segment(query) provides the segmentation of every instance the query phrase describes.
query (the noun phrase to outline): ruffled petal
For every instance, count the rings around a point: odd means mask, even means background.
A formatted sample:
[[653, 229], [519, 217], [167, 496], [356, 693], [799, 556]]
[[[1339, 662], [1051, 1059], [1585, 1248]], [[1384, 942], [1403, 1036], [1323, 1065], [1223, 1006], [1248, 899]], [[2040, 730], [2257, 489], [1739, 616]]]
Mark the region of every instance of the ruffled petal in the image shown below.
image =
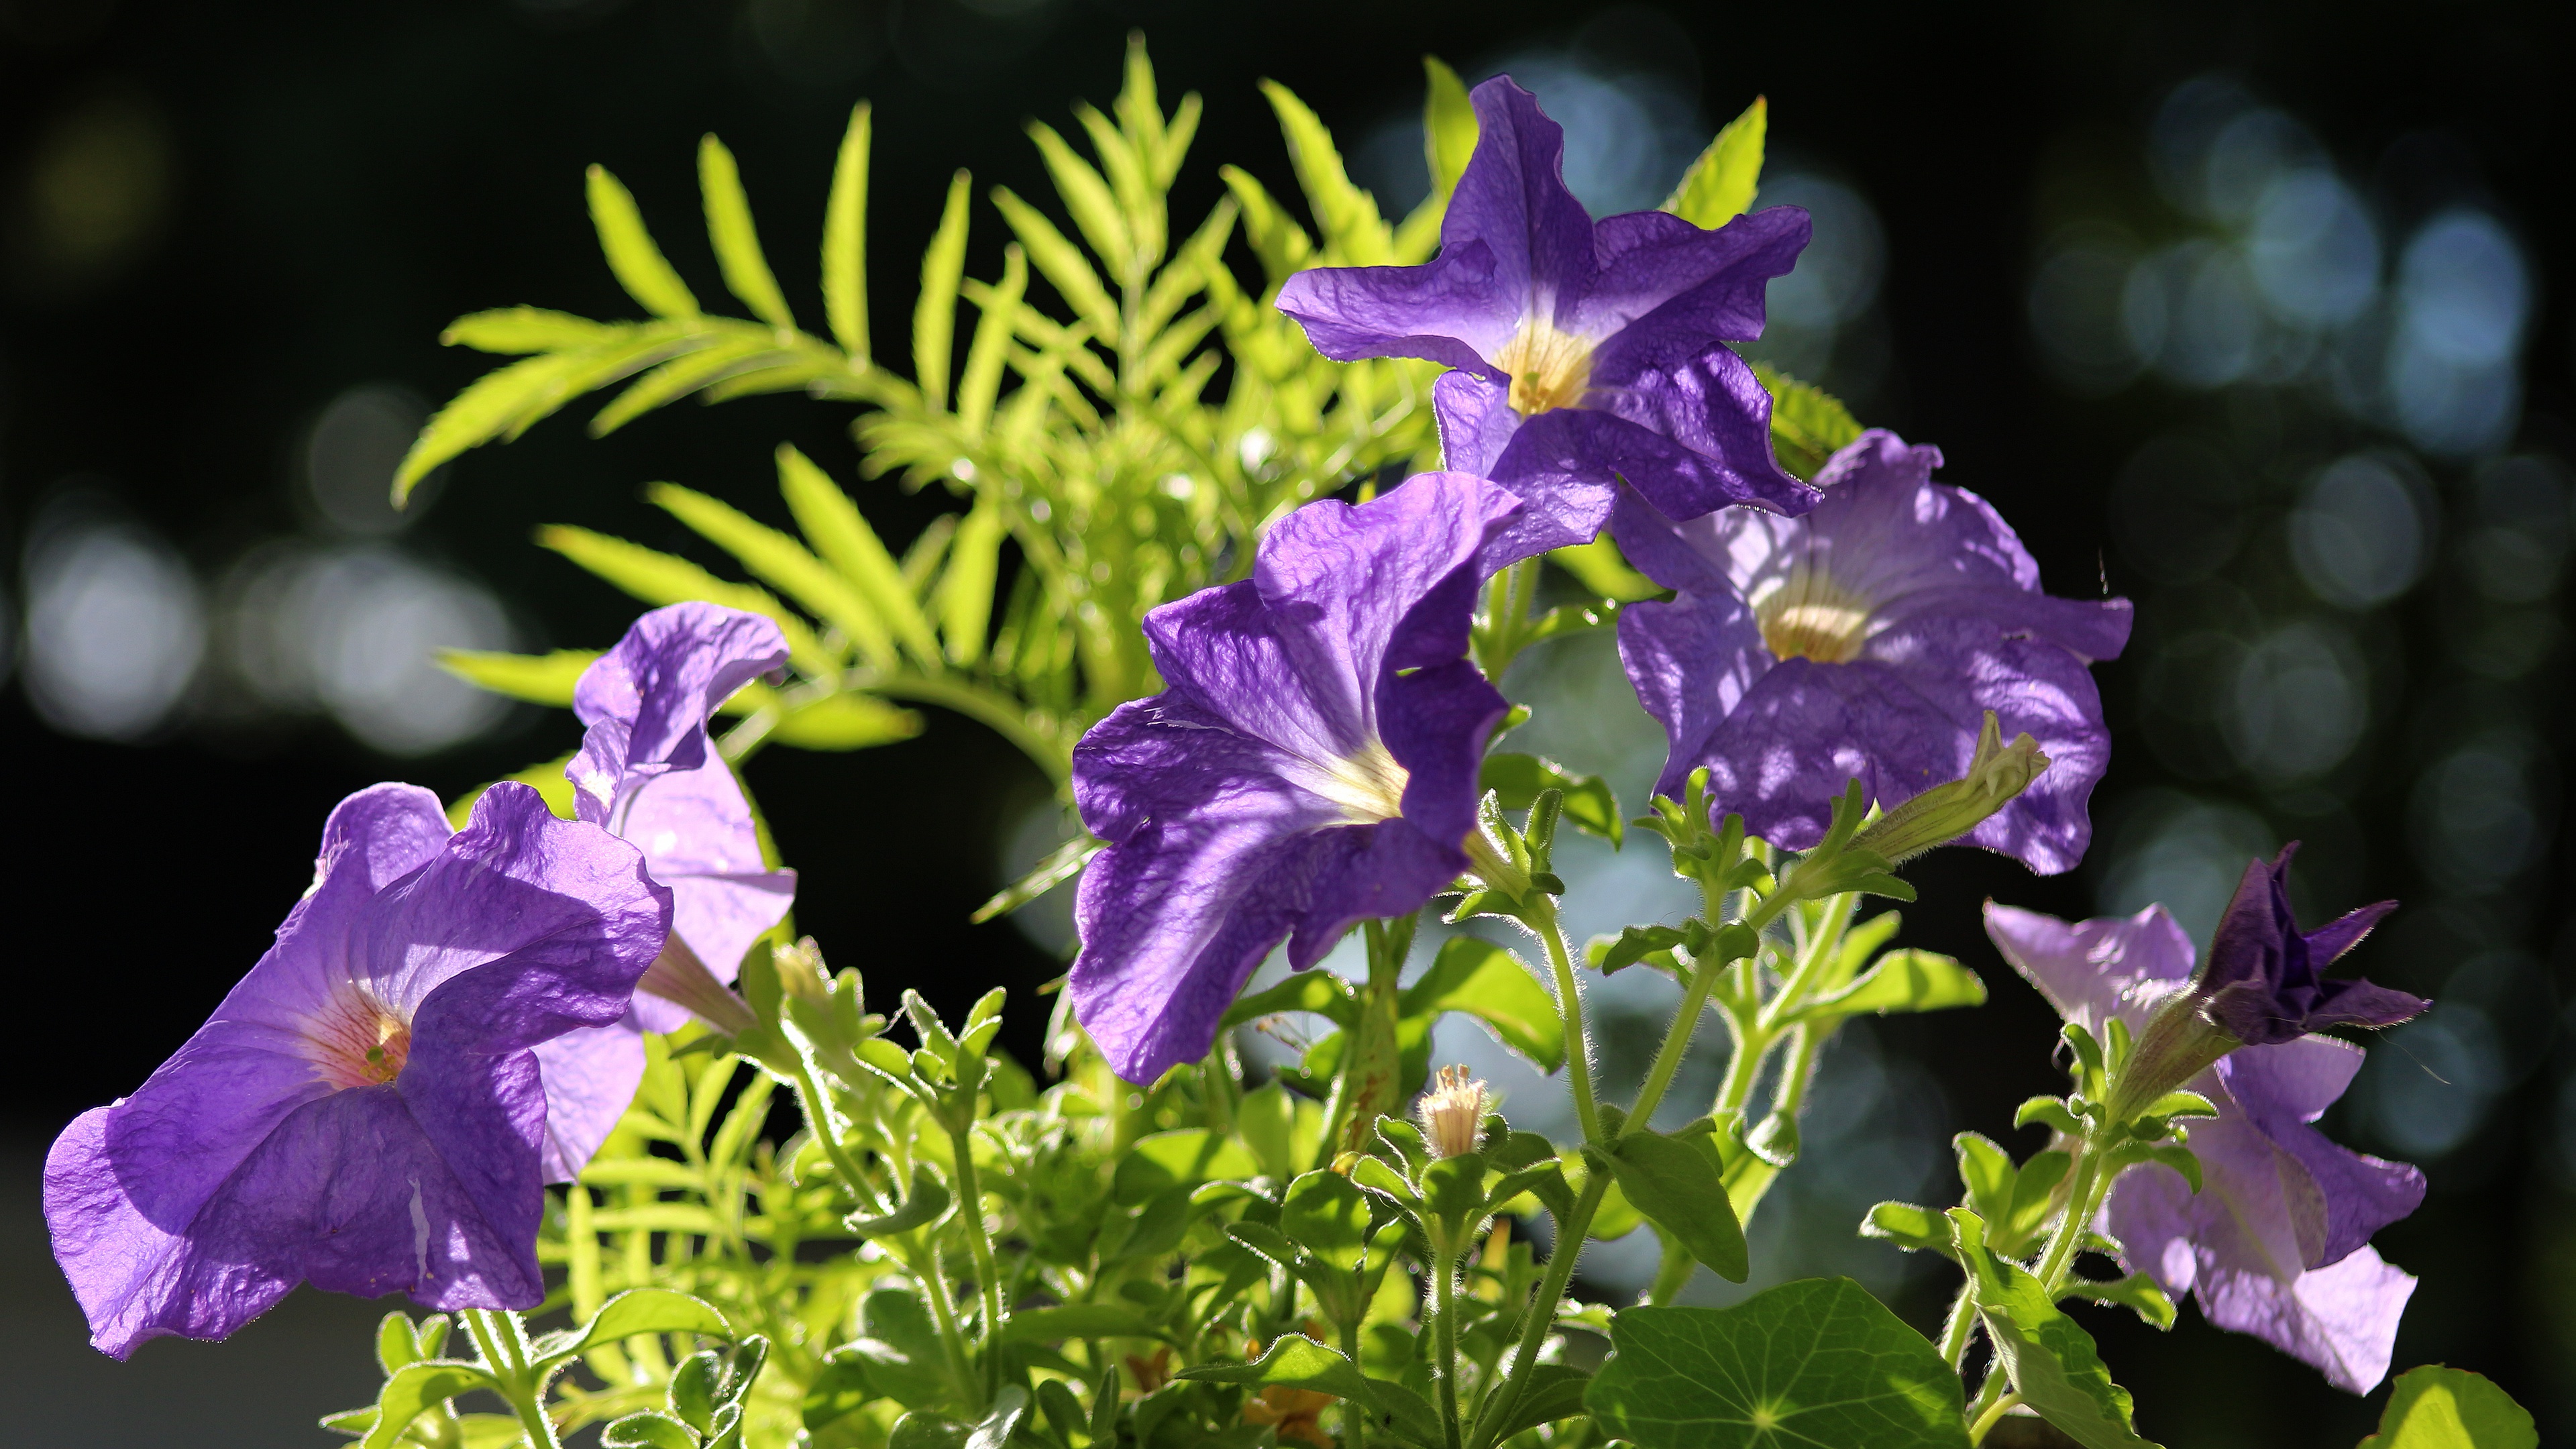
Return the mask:
[[2137, 1032], [2158, 1003], [2190, 977], [2195, 955], [2190, 939], [2162, 905], [2152, 905], [2133, 915], [2073, 922], [1989, 901], [1984, 908], [1985, 930], [2003, 958], [2038, 989], [2063, 1018], [2099, 1035], [2116, 1016]]
[[696, 769], [708, 761], [705, 723], [718, 705], [756, 677], [783, 667], [789, 654], [776, 622], [753, 613], [690, 601], [655, 610], [640, 617], [613, 649], [591, 664], [576, 685], [573, 709], [590, 731], [567, 769], [582, 820], [616, 827], [619, 808], [644, 780], [663, 773]]
[[2365, 1057], [2361, 1048], [2326, 1037], [2311, 1036], [2278, 1045], [2244, 1047], [2219, 1060], [2215, 1073], [2251, 1125], [2304, 1174], [2322, 1211], [2303, 1265], [2311, 1269], [2333, 1265], [2365, 1244], [2379, 1229], [2416, 1211], [2426, 1194], [2426, 1180], [2418, 1168], [2353, 1152], [2334, 1143], [2310, 1125], [2345, 1089]]
[[1607, 339], [1594, 355], [1595, 382], [1616, 387], [1642, 372], [1677, 367], [1704, 353], [1712, 340], [1749, 341], [1763, 334], [1768, 281], [1791, 271], [1813, 232], [1809, 215], [1796, 207], [1774, 207], [1737, 217], [1716, 230], [1704, 230], [1662, 212], [1639, 212], [1604, 219], [1595, 233], [1599, 268], [1568, 331]]
[[2322, 1372], [2331, 1384], [2353, 1394], [2367, 1394], [2386, 1377], [2400, 1320], [2418, 1280], [2382, 1260], [2375, 1250], [2365, 1246], [2328, 1268], [2306, 1272], [2290, 1282], [2220, 1268], [2205, 1271], [2196, 1291], [2204, 1315], [2218, 1327], [2253, 1335]]

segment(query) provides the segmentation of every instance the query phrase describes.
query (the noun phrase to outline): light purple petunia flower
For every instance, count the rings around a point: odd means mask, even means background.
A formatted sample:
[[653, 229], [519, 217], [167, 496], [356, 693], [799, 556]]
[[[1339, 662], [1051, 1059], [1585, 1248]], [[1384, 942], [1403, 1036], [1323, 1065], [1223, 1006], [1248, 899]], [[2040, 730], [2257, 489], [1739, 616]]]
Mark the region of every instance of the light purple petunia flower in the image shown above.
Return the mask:
[[1326, 357], [1418, 356], [1457, 368], [1434, 388], [1447, 467], [1493, 479], [1533, 505], [1485, 554], [1485, 569], [1597, 535], [1611, 512], [1616, 477], [1624, 477], [1670, 517], [1689, 518], [1738, 502], [1795, 514], [1814, 506], [1816, 491], [1779, 469], [1769, 440], [1770, 394], [1727, 344], [1761, 335], [1767, 280], [1790, 271], [1811, 230], [1805, 212], [1784, 206], [1740, 217], [1712, 232], [1655, 210], [1594, 220], [1562, 182], [1563, 131], [1509, 78], [1494, 78], [1472, 92], [1480, 137], [1444, 215], [1440, 256], [1422, 266], [1313, 269], [1288, 279], [1277, 300]]
[[2423, 999], [2361, 980], [2324, 980], [2319, 971], [2358, 944], [2397, 903], [2386, 901], [2362, 907], [2308, 933], [2299, 931], [2286, 892], [2287, 873], [2298, 844], [2292, 842], [2270, 863], [2253, 860], [2214, 935], [2207, 971], [2193, 986], [2200, 1009], [2210, 1022], [2246, 1044], [2276, 1044], [2336, 1025], [2388, 1026], [2419, 1014], [2430, 1004]]
[[1854, 777], [1887, 809], [1966, 772], [1986, 710], [1997, 713], [2003, 738], [2029, 733], [2051, 764], [2019, 797], [1964, 838], [2048, 874], [2072, 868], [2090, 843], [2087, 802], [2108, 761], [2109, 737], [2088, 665], [2124, 648], [2132, 617], [2127, 600], [2070, 601], [2041, 593], [2037, 566], [2009, 526], [1977, 495], [1929, 480], [1941, 454], [1874, 429], [1837, 453], [1817, 475], [1826, 500], [1802, 520], [1732, 509], [1678, 525], [1627, 493], [1613, 526], [1630, 561], [1679, 597], [1631, 606], [1618, 621], [1620, 649], [1642, 704], [1666, 727], [1670, 754], [1656, 791], [1678, 799], [1692, 770], [1705, 764], [1718, 809], [1743, 813], [1748, 831], [1791, 850], [1813, 846], [1829, 822], [1829, 804]]
[[[2343, 1092], [2364, 1058], [2361, 1049], [2331, 1038], [2312, 1036], [2233, 1050], [2188, 1085], [2219, 1107], [2218, 1118], [2190, 1122], [2190, 1147], [2200, 1162], [2204, 1189], [2195, 1196], [2180, 1173], [2156, 1163], [2131, 1167], [2114, 1183], [2101, 1223], [2123, 1247], [2123, 1266], [2150, 1274], [2171, 1296], [2195, 1293], [2204, 1315], [2219, 1327], [2255, 1335], [2314, 1367], [2347, 1392], [2366, 1393], [2387, 1374], [2399, 1318], [2417, 1280], [2382, 1260], [2367, 1240], [2380, 1228], [2414, 1211], [2426, 1193], [2419, 1170], [2355, 1153], [2330, 1142], [2311, 1125]], [[2192, 945], [2164, 908], [2076, 923], [1989, 903], [1986, 928], [2007, 961], [2037, 986], [2065, 1018], [2099, 1034], [2114, 1016], [2139, 1033], [2157, 1005], [2186, 989], [2193, 965]]]
[[567, 767], [578, 815], [641, 848], [651, 877], [674, 893], [671, 941], [642, 982], [628, 1020], [563, 1037], [541, 1048], [549, 1107], [546, 1178], [570, 1181], [595, 1152], [631, 1102], [645, 1063], [640, 1033], [673, 1031], [690, 1019], [689, 1005], [725, 995], [715, 985], [733, 981], [752, 943], [784, 917], [793, 901], [795, 873], [767, 868], [748, 802], [730, 767], [713, 748], [706, 725], [716, 707], [754, 678], [783, 666], [789, 653], [779, 628], [765, 616], [693, 601], [641, 615], [615, 647], [590, 665], [575, 686], [574, 712], [589, 727], [582, 747]]
[[1300, 970], [1319, 960], [1353, 921], [1414, 911], [1467, 867], [1461, 843], [1475, 824], [1480, 756], [1506, 702], [1465, 658], [1480, 549], [1521, 507], [1508, 492], [1465, 474], [1427, 474], [1357, 508], [1333, 500], [1310, 504], [1278, 523], [1262, 541], [1252, 577], [1154, 609], [1144, 624], [1164, 693], [1123, 705], [1085, 735], [1074, 752], [1074, 793], [1086, 827], [1108, 844], [1083, 874], [1076, 909], [1082, 944], [1069, 984], [1077, 1016], [1122, 1078], [1143, 1084], [1209, 1051], [1219, 1020], [1263, 958], [1293, 932], [1288, 958]]
[[325, 826], [314, 884], [278, 930], [276, 941], [192, 1038], [131, 1096], [81, 1115], [53, 1145], [45, 1169], [45, 1211], [56, 1255], [103, 1351], [122, 1359], [152, 1336], [224, 1337], [277, 1302], [298, 1282], [369, 1297], [402, 1290], [430, 1308], [527, 1308], [545, 1296], [535, 1246], [544, 1200], [539, 1162], [547, 1111], [534, 1046], [618, 1018], [668, 931], [672, 893], [647, 879], [638, 851], [593, 826], [555, 818], [534, 789], [508, 782], [485, 792], [465, 829], [452, 835], [438, 799], [413, 785], [382, 784], [344, 799]]

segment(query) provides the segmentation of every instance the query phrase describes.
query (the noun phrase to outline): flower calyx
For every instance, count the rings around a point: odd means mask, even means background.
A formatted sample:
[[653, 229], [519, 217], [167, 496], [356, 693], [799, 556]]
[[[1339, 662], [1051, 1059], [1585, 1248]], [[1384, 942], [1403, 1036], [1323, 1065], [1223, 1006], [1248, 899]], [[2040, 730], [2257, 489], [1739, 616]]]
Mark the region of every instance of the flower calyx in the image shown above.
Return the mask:
[[1883, 857], [1892, 866], [1967, 835], [2025, 791], [2051, 763], [2027, 732], [2007, 743], [2002, 740], [1997, 714], [1990, 710], [1985, 712], [1969, 766], [1961, 778], [1930, 788], [1886, 812], [1860, 833], [1853, 844]]
[[1538, 793], [1516, 829], [1506, 817], [1498, 791], [1487, 790], [1479, 803], [1478, 824], [1461, 842], [1470, 863], [1462, 897], [1443, 920], [1452, 924], [1481, 914], [1525, 920], [1553, 910], [1552, 898], [1564, 894], [1566, 884], [1551, 870], [1553, 838], [1563, 812], [1564, 792], [1551, 787]]

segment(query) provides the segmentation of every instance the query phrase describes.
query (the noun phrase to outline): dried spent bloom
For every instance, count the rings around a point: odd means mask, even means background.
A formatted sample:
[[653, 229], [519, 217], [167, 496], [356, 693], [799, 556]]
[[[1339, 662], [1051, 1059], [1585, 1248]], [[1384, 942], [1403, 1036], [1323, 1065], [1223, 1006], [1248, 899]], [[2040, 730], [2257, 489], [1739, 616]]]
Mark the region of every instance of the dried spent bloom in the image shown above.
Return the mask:
[[639, 986], [631, 1019], [562, 1038], [541, 1049], [549, 1104], [547, 1180], [570, 1181], [605, 1139], [631, 1101], [643, 1068], [642, 1031], [674, 1031], [695, 1014], [724, 1032], [740, 1032], [751, 1017], [728, 987], [753, 941], [783, 918], [794, 898], [795, 872], [767, 868], [747, 798], [708, 736], [707, 723], [717, 706], [751, 680], [784, 664], [788, 651], [776, 623], [760, 615], [703, 603], [683, 603], [648, 612], [580, 677], [574, 710], [588, 728], [582, 747], [566, 768], [579, 816], [642, 848], [651, 877], [673, 891], [674, 915], [670, 940]]
[[1445, 1159], [1472, 1153], [1479, 1148], [1488, 1101], [1487, 1084], [1471, 1078], [1467, 1066], [1453, 1065], [1439, 1068], [1433, 1089], [1423, 1094], [1417, 1106], [1417, 1120], [1426, 1145], [1435, 1158]]
[[1277, 523], [1262, 541], [1251, 577], [1154, 609], [1144, 624], [1164, 693], [1122, 705], [1087, 734], [1073, 753], [1073, 790], [1084, 824], [1108, 846], [1089, 863], [1075, 901], [1082, 948], [1069, 977], [1074, 1012], [1119, 1076], [1141, 1084], [1210, 1050], [1219, 1021], [1263, 958], [1286, 937], [1292, 967], [1311, 967], [1354, 921], [1415, 910], [1466, 868], [1484, 744], [1507, 704], [1464, 656], [1482, 546], [1521, 506], [1508, 492], [1465, 474], [1425, 474], [1364, 505], [1314, 502]]
[[[2204, 1188], [2196, 1196], [2180, 1173], [2153, 1162], [2131, 1167], [2114, 1184], [2099, 1224], [2122, 1245], [2122, 1266], [2149, 1274], [2173, 1297], [2191, 1292], [2212, 1324], [2257, 1336], [2318, 1369], [2339, 1388], [2364, 1394], [2386, 1376], [2400, 1317], [2417, 1280], [2382, 1260], [2367, 1240], [2380, 1228], [2414, 1211], [2425, 1194], [2419, 1170], [2348, 1151], [2310, 1125], [2343, 1093], [2364, 1057], [2359, 1048], [2326, 1037], [2307, 1037], [2230, 1051], [2187, 1083], [2218, 1107], [2218, 1118], [2191, 1122], [2188, 1145], [2200, 1162]], [[1988, 903], [1986, 926], [1998, 949], [2066, 1018], [2099, 1035], [2114, 1016], [2138, 1033], [2158, 1008], [2182, 994], [2194, 966], [2192, 945], [2164, 908], [2075, 923]]]
[[1473, 90], [1480, 137], [1444, 214], [1441, 254], [1423, 266], [1319, 268], [1288, 279], [1277, 300], [1326, 357], [1417, 356], [1460, 369], [1437, 382], [1434, 395], [1447, 466], [1493, 479], [1532, 504], [1485, 554], [1486, 572], [1543, 550], [1595, 537], [1610, 514], [1617, 479], [1625, 478], [1670, 517], [1688, 518], [1737, 502], [1797, 514], [1814, 505], [1818, 494], [1780, 469], [1769, 442], [1770, 394], [1728, 344], [1762, 334], [1766, 283], [1791, 269], [1811, 230], [1798, 208], [1774, 207], [1708, 231], [1656, 210], [1594, 220], [1563, 183], [1564, 131], [1512, 80], [1496, 77]]
[[2073, 868], [2089, 844], [2088, 796], [2107, 766], [2110, 739], [2089, 665], [2124, 648], [2132, 616], [2127, 600], [2071, 601], [2041, 593], [2036, 563], [2007, 524], [1976, 494], [1930, 480], [1941, 454], [1875, 429], [1838, 452], [1816, 476], [1826, 500], [1803, 519], [1733, 509], [1679, 524], [1627, 493], [1613, 525], [1628, 560], [1678, 597], [1631, 606], [1618, 621], [1620, 650], [1642, 704], [1666, 728], [1670, 754], [1656, 791], [1679, 799], [1693, 769], [1707, 765], [1716, 809], [1743, 813], [1748, 831], [1791, 850], [1812, 847], [1828, 826], [1830, 804], [1854, 777], [1891, 814], [1925, 790], [1970, 774], [1989, 713], [2005, 737], [2028, 735], [2049, 767], [1964, 838], [2048, 874]]
[[2320, 970], [2359, 944], [2396, 903], [2389, 900], [2357, 909], [2313, 931], [2300, 932], [2287, 895], [2287, 875], [2298, 844], [2286, 845], [2273, 862], [2252, 861], [2214, 935], [2207, 969], [2193, 985], [2193, 1001], [2210, 1023], [2247, 1044], [2275, 1044], [2338, 1025], [2387, 1026], [2417, 1015], [2431, 1004], [2424, 999], [2359, 979], [2325, 980]]
[[122, 1359], [152, 1336], [224, 1338], [303, 1282], [366, 1297], [401, 1291], [433, 1309], [534, 1307], [545, 1295], [535, 1245], [545, 1200], [540, 1165], [548, 1108], [533, 1047], [619, 1018], [669, 928], [672, 893], [647, 878], [639, 852], [593, 825], [556, 819], [534, 789], [507, 782], [484, 793], [463, 830], [451, 834], [437, 797], [412, 785], [380, 784], [344, 799], [325, 825], [314, 885], [286, 917], [273, 944], [198, 1031], [131, 1096], [83, 1114], [56, 1140], [46, 1162], [44, 1200], [55, 1252], [103, 1352]]
[[1296, 1441], [1318, 1449], [1335, 1449], [1336, 1439], [1321, 1428], [1321, 1412], [1339, 1401], [1333, 1395], [1272, 1384], [1246, 1400], [1241, 1411], [1245, 1424], [1274, 1426], [1279, 1441]]

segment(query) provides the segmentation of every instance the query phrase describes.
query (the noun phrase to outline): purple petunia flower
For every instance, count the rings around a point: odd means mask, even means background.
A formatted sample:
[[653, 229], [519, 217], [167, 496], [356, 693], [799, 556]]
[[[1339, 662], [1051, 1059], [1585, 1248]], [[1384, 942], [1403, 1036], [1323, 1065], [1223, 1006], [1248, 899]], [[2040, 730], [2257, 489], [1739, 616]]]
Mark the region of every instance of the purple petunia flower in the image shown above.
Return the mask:
[[1741, 217], [1711, 232], [1656, 210], [1614, 216], [1596, 224], [1562, 181], [1563, 131], [1509, 78], [1494, 78], [1471, 93], [1481, 134], [1444, 215], [1440, 256], [1422, 266], [1313, 269], [1288, 279], [1277, 300], [1326, 357], [1418, 356], [1458, 369], [1434, 388], [1447, 467], [1489, 478], [1530, 500], [1532, 508], [1486, 552], [1485, 569], [1596, 535], [1611, 512], [1616, 477], [1625, 477], [1667, 515], [1687, 519], [1736, 502], [1798, 514], [1815, 504], [1816, 492], [1778, 468], [1769, 437], [1771, 398], [1749, 366], [1724, 344], [1761, 335], [1767, 280], [1790, 271], [1811, 230], [1805, 212], [1784, 206]]
[[569, 1182], [592, 1156], [630, 1104], [645, 1063], [640, 1033], [673, 1031], [688, 1020], [692, 1006], [721, 1012], [730, 1002], [720, 984], [733, 982], [752, 943], [784, 917], [794, 899], [795, 872], [767, 868], [747, 799], [730, 767], [713, 748], [705, 725], [717, 706], [752, 679], [783, 666], [789, 652], [777, 624], [762, 615], [691, 601], [641, 615], [616, 647], [591, 664], [575, 686], [574, 709], [588, 728], [582, 747], [567, 767], [578, 816], [642, 848], [650, 877], [673, 892], [671, 939], [642, 982], [628, 1020], [566, 1036], [541, 1047], [549, 1106], [547, 1180]]
[[2269, 864], [2253, 860], [2214, 935], [2207, 971], [2193, 988], [2200, 1010], [2212, 1024], [2247, 1044], [2273, 1044], [2337, 1025], [2388, 1026], [2419, 1014], [2430, 1004], [2423, 999], [2361, 980], [2323, 980], [2318, 971], [2358, 944], [2397, 903], [2391, 900], [2362, 907], [2310, 932], [2299, 932], [2288, 898], [2285, 879], [2298, 844], [2292, 842]]
[[1144, 624], [1164, 693], [1121, 706], [1086, 735], [1074, 752], [1074, 793], [1085, 825], [1108, 845], [1085, 870], [1075, 906], [1082, 946], [1069, 983], [1077, 1016], [1122, 1078], [1143, 1084], [1209, 1051], [1219, 1020], [1263, 958], [1286, 936], [1293, 967], [1312, 966], [1355, 920], [1414, 911], [1467, 867], [1461, 843], [1476, 824], [1480, 756], [1506, 702], [1465, 658], [1480, 549], [1521, 507], [1507, 491], [1463, 474], [1425, 474], [1360, 507], [1329, 500], [1308, 505], [1275, 525], [1261, 543], [1252, 577], [1154, 609]]
[[203, 1026], [131, 1096], [81, 1115], [53, 1145], [45, 1169], [45, 1211], [58, 1259], [103, 1351], [122, 1359], [152, 1336], [224, 1337], [278, 1301], [298, 1282], [369, 1297], [400, 1290], [432, 1308], [526, 1308], [545, 1296], [534, 1246], [544, 1203], [540, 1159], [547, 1109], [533, 1046], [619, 1017], [668, 930], [672, 893], [647, 879], [638, 851], [591, 825], [557, 820], [532, 788], [505, 782], [482, 795], [465, 829], [452, 835], [437, 798], [416, 786], [383, 784], [344, 799], [325, 826], [315, 882], [279, 929], [276, 941]]
[[[2358, 1154], [2333, 1144], [2311, 1125], [2345, 1089], [2364, 1058], [2360, 1048], [2330, 1038], [2307, 1037], [2233, 1050], [2188, 1084], [2219, 1107], [2218, 1118], [2191, 1122], [2189, 1146], [2200, 1162], [2204, 1188], [2196, 1196], [2178, 1171], [2153, 1163], [2130, 1167], [2112, 1186], [2102, 1224], [2121, 1245], [2126, 1269], [2146, 1272], [2175, 1297], [2191, 1291], [2212, 1324], [2257, 1336], [2320, 1370], [2339, 1388], [2365, 1394], [2386, 1375], [2398, 1321], [2417, 1280], [2382, 1260], [2367, 1240], [2380, 1228], [2414, 1211], [2426, 1193], [2418, 1169]], [[2139, 1033], [2158, 1005], [2185, 990], [2194, 965], [2191, 943], [2160, 905], [2131, 916], [2073, 923], [1989, 903], [1986, 928], [2002, 954], [2070, 1020], [2099, 1034], [2114, 1016]]]
[[2036, 564], [2007, 524], [1976, 494], [1929, 480], [1941, 454], [1874, 429], [1837, 453], [1817, 475], [1826, 501], [1795, 521], [1735, 508], [1678, 525], [1629, 493], [1613, 525], [1630, 561], [1679, 597], [1631, 606], [1618, 621], [1620, 649], [1642, 704], [1666, 727], [1670, 754], [1656, 791], [1679, 799], [1690, 772], [1705, 764], [1718, 809], [1743, 813], [1748, 831], [1792, 850], [1814, 845], [1829, 822], [1829, 805], [1855, 777], [1883, 808], [1966, 773], [1986, 710], [1998, 715], [2003, 738], [2029, 733], [2050, 765], [2024, 792], [1964, 838], [2049, 874], [2071, 869], [2089, 844], [2088, 796], [2106, 767], [2110, 740], [2088, 664], [2120, 653], [2132, 622], [2127, 600], [2073, 601], [2042, 594]]

